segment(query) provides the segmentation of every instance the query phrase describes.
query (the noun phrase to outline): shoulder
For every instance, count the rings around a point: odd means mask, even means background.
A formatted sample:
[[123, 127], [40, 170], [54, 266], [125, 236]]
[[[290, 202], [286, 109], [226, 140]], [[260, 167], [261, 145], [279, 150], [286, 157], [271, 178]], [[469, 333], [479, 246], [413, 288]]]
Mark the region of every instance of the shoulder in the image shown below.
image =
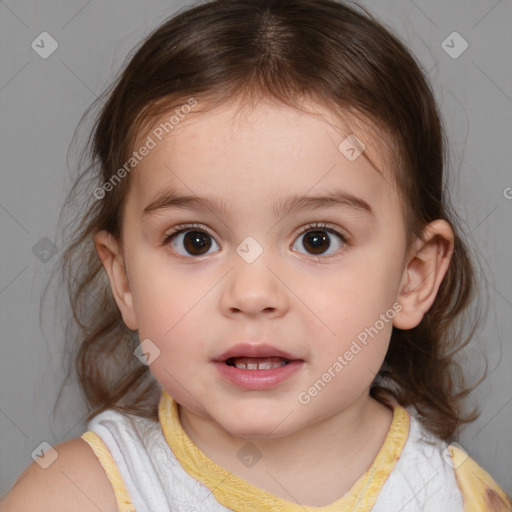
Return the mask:
[[488, 473], [483, 469], [458, 445], [453, 444], [448, 447], [451, 458], [451, 462], [455, 472], [457, 483], [461, 491], [467, 510], [471, 512], [510, 512], [512, 509], [512, 501]]
[[488, 473], [479, 466], [467, 453], [463, 448], [456, 443], [448, 444], [435, 436], [424, 428], [415, 416], [414, 411], [410, 411], [410, 429], [407, 443], [403, 455], [408, 454], [404, 458], [408, 463], [406, 469], [407, 474], [413, 471], [416, 476], [423, 474], [423, 480], [429, 483], [428, 487], [431, 491], [435, 490], [435, 495], [443, 502], [452, 498], [457, 501], [456, 494], [460, 496], [461, 506], [465, 512], [512, 512], [512, 503], [507, 495]]
[[29, 465], [19, 477], [7, 496], [0, 503], [0, 512], [19, 512], [37, 510], [49, 510], [53, 512], [68, 511], [73, 503], [73, 510], [84, 512], [103, 510], [117, 510], [117, 505], [113, 489], [100, 463], [90, 446], [82, 438], [77, 438], [62, 443], [53, 447], [57, 453], [57, 459], [45, 469], [35, 462]]

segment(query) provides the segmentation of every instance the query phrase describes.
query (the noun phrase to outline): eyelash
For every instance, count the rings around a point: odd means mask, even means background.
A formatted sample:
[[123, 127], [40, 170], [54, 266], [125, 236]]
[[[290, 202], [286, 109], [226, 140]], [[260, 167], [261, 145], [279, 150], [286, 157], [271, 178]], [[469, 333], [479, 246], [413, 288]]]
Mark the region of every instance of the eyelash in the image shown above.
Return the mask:
[[324, 231], [328, 233], [336, 235], [342, 241], [344, 245], [348, 245], [348, 240], [346, 236], [338, 231], [334, 228], [329, 225], [329, 224], [321, 222], [308, 224], [298, 233], [297, 238], [303, 235], [309, 231], [317, 229], [317, 230]]
[[[166, 234], [162, 243], [162, 245], [167, 245], [173, 237], [181, 233], [194, 230], [204, 232], [213, 238], [215, 238], [213, 234], [205, 227], [199, 224], [180, 224], [175, 226], [172, 232]], [[297, 235], [297, 238], [308, 232], [315, 229], [327, 232], [338, 236], [343, 245], [349, 245], [347, 237], [332, 227], [328, 224], [320, 222], [307, 224]], [[320, 256], [320, 258], [328, 258], [333, 256]]]
[[164, 245], [168, 244], [173, 237], [183, 232], [195, 230], [201, 231], [206, 233], [213, 238], [215, 238], [213, 234], [209, 230], [203, 226], [199, 224], [179, 224], [174, 227], [172, 232], [166, 234], [162, 243]]

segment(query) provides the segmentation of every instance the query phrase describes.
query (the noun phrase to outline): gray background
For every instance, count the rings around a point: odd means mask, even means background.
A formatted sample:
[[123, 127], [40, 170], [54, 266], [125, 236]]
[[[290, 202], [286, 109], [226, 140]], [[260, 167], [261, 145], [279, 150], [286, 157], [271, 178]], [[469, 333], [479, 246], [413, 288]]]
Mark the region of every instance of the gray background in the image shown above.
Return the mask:
[[[56, 232], [57, 215], [75, 174], [73, 155], [67, 153], [75, 127], [84, 111], [111, 80], [132, 47], [167, 16], [189, 3], [180, 0], [112, 1], [86, 0], [0, 0], [0, 164], [1, 168], [0, 213], [1, 242], [0, 295], [1, 342], [0, 349], [0, 497], [13, 483], [18, 474], [31, 462], [31, 454], [42, 441], [54, 444], [80, 435], [85, 430], [85, 409], [74, 380], [67, 386], [55, 415], [52, 409], [65, 372], [62, 356], [64, 341], [62, 318], [52, 314], [56, 306], [49, 297], [41, 327], [38, 315], [39, 299], [62, 245]], [[489, 360], [489, 378], [478, 389], [475, 399], [482, 409], [482, 416], [464, 431], [459, 443], [512, 494], [512, 403], [512, 345], [509, 337], [512, 324], [512, 278], [509, 268], [511, 247], [512, 177], [510, 170], [512, 158], [511, 122], [512, 106], [512, 2], [508, 0], [454, 0], [450, 1], [402, 0], [370, 1], [361, 1], [381, 20], [396, 31], [428, 71], [444, 117], [451, 145], [451, 166], [457, 177], [452, 180], [452, 194], [482, 262], [491, 301], [487, 320], [467, 354], [481, 366], [482, 354]], [[58, 42], [58, 49], [46, 59], [41, 58], [30, 45], [45, 30]], [[456, 59], [444, 50], [441, 43], [456, 30], [470, 46]], [[452, 53], [462, 50], [462, 39], [447, 38]]]

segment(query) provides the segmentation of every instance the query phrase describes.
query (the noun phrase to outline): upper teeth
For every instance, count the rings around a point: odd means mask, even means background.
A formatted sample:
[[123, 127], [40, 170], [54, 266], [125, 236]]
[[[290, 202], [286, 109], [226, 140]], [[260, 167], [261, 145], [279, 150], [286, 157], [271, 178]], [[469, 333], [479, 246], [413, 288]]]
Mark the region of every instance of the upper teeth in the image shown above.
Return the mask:
[[230, 365], [240, 369], [255, 370], [266, 370], [280, 367], [288, 364], [288, 360], [283, 358], [274, 356], [266, 357], [250, 357], [241, 356], [229, 358], [226, 362]]
[[278, 363], [265, 362], [257, 363], [258, 362], [252, 363], [247, 363], [239, 362], [235, 363], [236, 368], [252, 370], [263, 369], [268, 369], [277, 368], [286, 364], [288, 364], [283, 360]]

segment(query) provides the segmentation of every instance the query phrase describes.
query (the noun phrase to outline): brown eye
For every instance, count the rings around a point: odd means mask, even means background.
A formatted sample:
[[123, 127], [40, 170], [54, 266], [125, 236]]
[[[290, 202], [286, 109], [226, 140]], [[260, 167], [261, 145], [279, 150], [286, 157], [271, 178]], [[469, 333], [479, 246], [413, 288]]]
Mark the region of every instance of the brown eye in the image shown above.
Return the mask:
[[313, 254], [321, 254], [329, 248], [330, 244], [330, 240], [328, 234], [324, 231], [310, 231], [304, 237], [302, 243], [304, 248]]
[[183, 241], [184, 246], [189, 253], [193, 255], [201, 254], [201, 255], [208, 251], [212, 244], [209, 235], [202, 232], [196, 231], [190, 231], [185, 234]]
[[[184, 229], [171, 234], [166, 240], [177, 253], [186, 256], [201, 256], [207, 254], [214, 243], [218, 247], [218, 246], [212, 237], [207, 232], [198, 230], [188, 230]], [[186, 252], [182, 252], [184, 248]]]
[[[303, 231], [294, 244], [292, 250], [312, 255], [321, 256], [329, 256], [335, 253], [345, 246], [346, 242], [345, 237], [334, 229], [319, 225], [321, 226], [306, 226], [307, 231]], [[331, 249], [330, 253], [326, 252]]]

